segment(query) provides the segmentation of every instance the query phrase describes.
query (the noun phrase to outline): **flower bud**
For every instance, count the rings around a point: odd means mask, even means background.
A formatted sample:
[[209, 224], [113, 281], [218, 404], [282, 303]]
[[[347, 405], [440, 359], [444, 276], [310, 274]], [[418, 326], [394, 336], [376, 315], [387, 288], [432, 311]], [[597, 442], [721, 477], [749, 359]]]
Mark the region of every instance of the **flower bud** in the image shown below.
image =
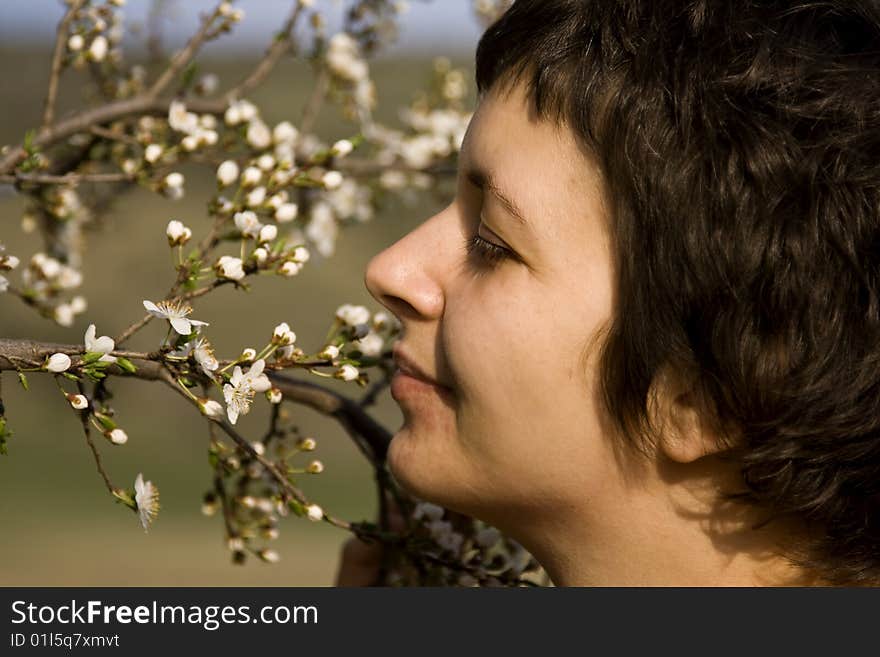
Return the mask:
[[287, 223], [293, 221], [298, 216], [298, 205], [294, 203], [283, 203], [277, 209], [274, 216], [279, 223]]
[[84, 39], [82, 35], [78, 34], [74, 34], [70, 36], [67, 42], [68, 47], [70, 51], [76, 52], [80, 51], [84, 46]]
[[210, 418], [221, 421], [224, 419], [225, 415], [224, 409], [220, 403], [214, 400], [206, 399], [199, 399], [199, 407], [202, 414]]
[[88, 56], [92, 61], [99, 62], [103, 61], [107, 54], [109, 47], [106, 37], [99, 35], [92, 42], [88, 51]]
[[73, 409], [78, 410], [82, 410], [88, 407], [88, 402], [87, 398], [83, 395], [79, 394], [67, 394], [66, 396], [69, 402]]
[[278, 273], [286, 277], [290, 277], [294, 276], [298, 274], [302, 266], [298, 263], [290, 261], [286, 261], [278, 268]]
[[55, 373], [60, 373], [68, 370], [71, 365], [71, 360], [68, 355], [61, 353], [55, 353], [49, 358], [45, 367], [47, 371]]
[[264, 247], [260, 247], [255, 249], [252, 255], [257, 263], [261, 265], [265, 263], [268, 257], [268, 252]]
[[309, 463], [306, 469], [308, 473], [313, 474], [319, 474], [323, 472], [324, 468], [323, 463], [319, 460], [314, 460]]
[[274, 241], [277, 236], [277, 227], [273, 225], [264, 225], [261, 229], [259, 235], [258, 241], [261, 243], [265, 243]]
[[282, 402], [283, 396], [282, 391], [277, 388], [273, 388], [266, 392], [266, 396], [268, 401], [273, 404], [278, 404]]
[[158, 161], [161, 157], [164, 151], [163, 147], [158, 144], [150, 144], [145, 148], [144, 155], [144, 159], [148, 162], [152, 164]]
[[256, 357], [257, 353], [255, 349], [251, 348], [245, 348], [238, 359], [244, 362], [249, 362], [253, 361]]
[[251, 187], [258, 185], [263, 175], [261, 170], [256, 167], [250, 166], [245, 168], [242, 175], [242, 183], [244, 186]]
[[273, 169], [276, 164], [276, 160], [272, 155], [267, 153], [260, 156], [257, 161], [257, 166], [264, 171], [269, 171]]
[[122, 445], [128, 442], [128, 437], [126, 433], [122, 429], [116, 428], [104, 434], [110, 441], [112, 443], [116, 445]]
[[249, 207], [258, 207], [262, 205], [266, 197], [266, 187], [260, 186], [255, 188], [247, 194], [246, 202]]
[[325, 188], [329, 190], [337, 189], [343, 183], [343, 177], [341, 173], [337, 171], [329, 171], [322, 175], [321, 181]]
[[306, 510], [308, 519], [316, 522], [321, 520], [324, 516], [322, 508], [316, 504], [311, 504], [306, 507]]
[[296, 335], [290, 328], [288, 324], [284, 322], [275, 327], [272, 340], [273, 344], [284, 345], [288, 345], [293, 344], [296, 340]]
[[283, 121], [275, 126], [272, 133], [272, 139], [277, 144], [291, 144], [297, 139], [299, 132], [289, 121]]
[[297, 442], [297, 447], [302, 451], [313, 451], [316, 447], [316, 443], [315, 439], [310, 437], [306, 437]]
[[270, 549], [263, 549], [258, 552], [259, 558], [264, 561], [268, 563], [276, 563], [280, 561], [280, 556], [278, 552], [274, 550]]
[[354, 147], [351, 141], [346, 139], [343, 139], [338, 141], [333, 145], [332, 149], [335, 155], [339, 157], [344, 157], [352, 152]]
[[298, 263], [303, 264], [309, 261], [310, 257], [310, 253], [306, 247], [300, 246], [294, 249], [292, 256], [293, 260]]
[[166, 227], [166, 235], [170, 246], [177, 246], [186, 244], [191, 239], [192, 231], [181, 222], [177, 220], [171, 220]]
[[359, 372], [357, 368], [349, 364], [345, 364], [337, 370], [333, 376], [347, 382], [355, 380], [359, 377]]
[[327, 345], [318, 355], [318, 357], [324, 359], [329, 360], [333, 360], [338, 357], [340, 352], [339, 348], [335, 345]]

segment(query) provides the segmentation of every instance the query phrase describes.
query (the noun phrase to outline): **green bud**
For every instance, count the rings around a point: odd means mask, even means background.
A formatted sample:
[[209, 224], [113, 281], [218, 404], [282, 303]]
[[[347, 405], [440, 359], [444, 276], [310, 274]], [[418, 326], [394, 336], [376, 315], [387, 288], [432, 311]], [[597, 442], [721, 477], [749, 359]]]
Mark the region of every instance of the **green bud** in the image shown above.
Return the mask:
[[26, 377], [24, 373], [18, 371], [18, 375], [19, 381], [25, 391], [29, 390], [28, 382]]
[[116, 364], [124, 371], [130, 374], [134, 374], [137, 370], [136, 366], [130, 361], [123, 357], [117, 357]]

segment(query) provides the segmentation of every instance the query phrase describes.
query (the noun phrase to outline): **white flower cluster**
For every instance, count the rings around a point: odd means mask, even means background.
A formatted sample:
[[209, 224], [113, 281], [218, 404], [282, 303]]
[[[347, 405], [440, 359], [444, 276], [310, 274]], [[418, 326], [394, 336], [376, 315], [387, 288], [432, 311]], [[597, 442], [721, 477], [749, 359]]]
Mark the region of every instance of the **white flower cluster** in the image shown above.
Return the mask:
[[66, 43], [73, 65], [80, 69], [88, 62], [100, 63], [109, 58], [114, 62], [120, 59], [118, 47], [124, 36], [123, 13], [114, 9], [125, 5], [124, 0], [110, 0], [104, 5], [89, 5], [78, 11], [71, 25], [71, 30]]
[[183, 101], [175, 100], [169, 105], [168, 123], [172, 130], [185, 134], [180, 142], [180, 146], [184, 151], [191, 152], [195, 151], [202, 147], [216, 145], [219, 139], [219, 135], [217, 131], [217, 119], [211, 114], [200, 115], [188, 111]]
[[[81, 286], [83, 279], [82, 275], [78, 270], [40, 252], [33, 255], [28, 266], [22, 273], [22, 280], [27, 294], [37, 302], [44, 302], [63, 291], [70, 291]], [[54, 308], [54, 320], [62, 326], [71, 326], [76, 316], [86, 310], [86, 303], [84, 298], [77, 296], [69, 302], [61, 303]]]
[[327, 66], [334, 76], [351, 86], [352, 98], [356, 107], [368, 112], [376, 106], [376, 97], [375, 86], [370, 77], [368, 64], [362, 55], [358, 42], [349, 34], [341, 31], [330, 38], [326, 55]]
[[243, 372], [240, 366], [235, 366], [229, 383], [225, 384], [223, 390], [227, 408], [227, 413], [230, 423], [235, 424], [239, 416], [248, 413], [256, 393], [268, 391], [272, 386], [268, 378], [263, 372], [266, 363], [263, 359], [259, 359], [251, 366], [247, 372]]

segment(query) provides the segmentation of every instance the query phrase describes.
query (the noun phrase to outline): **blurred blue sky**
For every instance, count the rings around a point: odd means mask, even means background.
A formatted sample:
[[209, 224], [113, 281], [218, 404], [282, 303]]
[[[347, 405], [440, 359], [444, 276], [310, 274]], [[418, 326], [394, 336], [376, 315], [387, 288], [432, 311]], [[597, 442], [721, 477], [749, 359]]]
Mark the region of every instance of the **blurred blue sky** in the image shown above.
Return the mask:
[[[410, 11], [403, 17], [400, 41], [388, 52], [392, 54], [404, 52], [421, 52], [433, 54], [473, 54], [481, 29], [473, 14], [471, 0], [410, 0]], [[50, 47], [48, 40], [63, 12], [62, 0], [0, 0], [0, 42], [7, 46], [42, 43]], [[211, 45], [210, 50], [261, 50], [265, 45], [267, 36], [284, 18], [294, 0], [239, 0], [234, 4], [245, 11], [246, 18], [235, 31]], [[216, 0], [164, 0], [170, 7], [164, 26], [167, 43], [173, 46], [181, 44], [197, 25], [199, 14], [215, 5]], [[143, 22], [153, 0], [128, 0], [124, 9], [127, 27]], [[330, 26], [339, 25], [344, 7], [349, 3], [338, 0], [316, 0], [316, 6], [324, 9]]]

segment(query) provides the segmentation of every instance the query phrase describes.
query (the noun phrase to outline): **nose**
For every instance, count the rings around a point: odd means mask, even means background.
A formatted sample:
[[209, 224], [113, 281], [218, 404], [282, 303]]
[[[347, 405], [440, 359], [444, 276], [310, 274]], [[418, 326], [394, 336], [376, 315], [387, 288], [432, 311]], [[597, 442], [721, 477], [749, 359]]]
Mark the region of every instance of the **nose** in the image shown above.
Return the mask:
[[443, 216], [449, 209], [431, 218], [371, 259], [365, 273], [365, 285], [372, 296], [401, 320], [436, 320], [442, 316], [445, 302], [443, 280], [444, 259], [441, 253], [444, 249], [444, 241], [448, 243], [451, 236], [443, 237]]

